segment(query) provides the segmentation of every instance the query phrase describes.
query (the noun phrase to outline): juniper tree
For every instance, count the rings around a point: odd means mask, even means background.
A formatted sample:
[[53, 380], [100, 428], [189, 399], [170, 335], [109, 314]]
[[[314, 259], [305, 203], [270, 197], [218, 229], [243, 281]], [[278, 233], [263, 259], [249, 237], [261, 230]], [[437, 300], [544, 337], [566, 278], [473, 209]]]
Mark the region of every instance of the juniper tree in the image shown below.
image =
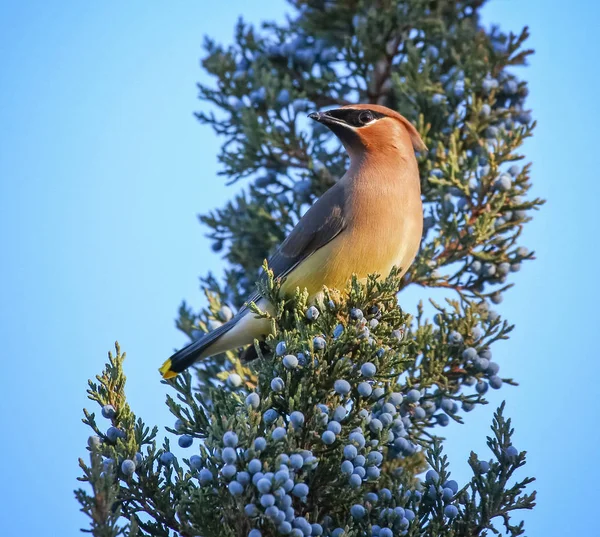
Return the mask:
[[[530, 172], [518, 150], [535, 125], [525, 103], [528, 87], [510, 68], [525, 64], [527, 29], [516, 35], [482, 27], [478, 18], [484, 0], [361, 0], [313, 1], [294, 0], [287, 24], [264, 23], [260, 30], [239, 21], [233, 45], [223, 46], [207, 38], [204, 65], [214, 83], [199, 86], [202, 109], [196, 116], [224, 140], [219, 157], [227, 183], [242, 186], [229, 204], [200, 218], [229, 264], [222, 279], [210, 274], [202, 279], [208, 306], [197, 311], [183, 303], [176, 325], [192, 340], [230, 318], [256, 286], [277, 307], [271, 315], [251, 305], [255, 314], [270, 319], [273, 335], [255, 349], [260, 358], [246, 365], [235, 351], [222, 354], [171, 381], [167, 403], [176, 421], [164, 440], [131, 411], [126, 401], [123, 355], [118, 347], [87, 393], [101, 407], [102, 421], [86, 410], [84, 420], [95, 432], [89, 439], [90, 462], [80, 461], [86, 488], [75, 491], [95, 535], [269, 536], [284, 535], [379, 536], [522, 535], [523, 524], [513, 521], [513, 511], [533, 508], [536, 493], [526, 490], [533, 479], [514, 475], [526, 459], [511, 443], [512, 428], [502, 405], [495, 413], [488, 444], [491, 452], [468, 457], [473, 479], [460, 484], [452, 479], [439, 430], [451, 421], [463, 424], [466, 414], [485, 402], [485, 392], [516, 382], [501, 375], [491, 353], [496, 341], [506, 339], [513, 327], [493, 308], [512, 284], [509, 276], [534, 256], [520, 242], [521, 231], [541, 201], [529, 198]], [[344, 173], [348, 158], [328, 131], [307, 122], [306, 113], [329, 106], [358, 102], [378, 103], [396, 109], [415, 124], [430, 151], [419, 155], [425, 230], [419, 255], [405, 277], [372, 275], [367, 282], [351, 281], [346, 289], [324, 289], [323, 299], [312, 305], [301, 288], [292, 299], [280, 295], [278, 282], [264, 262], [309, 205]], [[445, 301], [406, 304], [401, 291], [412, 285], [445, 291]]]

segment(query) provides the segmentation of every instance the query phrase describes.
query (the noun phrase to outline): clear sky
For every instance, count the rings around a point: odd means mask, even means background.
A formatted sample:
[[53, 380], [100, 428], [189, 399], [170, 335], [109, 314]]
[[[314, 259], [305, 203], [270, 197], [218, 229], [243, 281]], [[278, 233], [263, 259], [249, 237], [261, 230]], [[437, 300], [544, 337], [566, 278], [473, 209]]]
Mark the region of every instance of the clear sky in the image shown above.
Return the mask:
[[[231, 194], [216, 177], [218, 140], [191, 115], [199, 106], [194, 83], [204, 77], [198, 62], [204, 33], [222, 42], [230, 41], [238, 14], [250, 21], [282, 19], [285, 5], [281, 0], [251, 0], [155, 2], [0, 1], [0, 325], [3, 378], [0, 419], [0, 437], [2, 534], [75, 536], [84, 520], [72, 495], [88, 432], [80, 422], [87, 379], [99, 372], [115, 338], [127, 352], [128, 395], [133, 409], [149, 423], [171, 424], [156, 368], [184, 339], [173, 326], [180, 299], [199, 304], [198, 275], [222, 269], [195, 216], [223, 203]], [[529, 452], [528, 472], [538, 478], [539, 507], [526, 517], [529, 535], [582, 535], [597, 527], [595, 502], [598, 478], [598, 375], [593, 368], [598, 358], [594, 337], [598, 319], [598, 245], [596, 227], [599, 193], [596, 135], [600, 108], [598, 96], [599, 7], [595, 1], [573, 0], [567, 4], [540, 0], [492, 0], [485, 11], [485, 19], [516, 31], [526, 24], [532, 28], [531, 46], [538, 51], [522, 74], [530, 81], [530, 102], [540, 126], [523, 151], [533, 163], [534, 194], [550, 200], [524, 234], [524, 244], [537, 252], [538, 260], [525, 266], [499, 310], [518, 326], [510, 341], [496, 345], [495, 357], [502, 365], [502, 373], [520, 380], [521, 386], [492, 393], [493, 404], [506, 397], [516, 431], [515, 445]], [[482, 450], [493, 410], [492, 405], [468, 416], [468, 425], [448, 427], [448, 447], [458, 481], [466, 479], [466, 459], [471, 449]], [[418, 289], [405, 297], [407, 308], [418, 300]]]

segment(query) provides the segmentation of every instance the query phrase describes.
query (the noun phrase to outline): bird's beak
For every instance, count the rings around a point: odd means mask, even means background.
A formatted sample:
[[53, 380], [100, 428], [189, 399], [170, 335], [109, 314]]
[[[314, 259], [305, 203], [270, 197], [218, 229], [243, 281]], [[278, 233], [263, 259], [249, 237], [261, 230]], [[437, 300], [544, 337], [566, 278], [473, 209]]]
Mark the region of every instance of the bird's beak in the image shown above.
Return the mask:
[[312, 119], [321, 123], [325, 125], [330, 126], [334, 124], [344, 124], [343, 122], [332, 116], [326, 112], [313, 112], [308, 115], [308, 118]]

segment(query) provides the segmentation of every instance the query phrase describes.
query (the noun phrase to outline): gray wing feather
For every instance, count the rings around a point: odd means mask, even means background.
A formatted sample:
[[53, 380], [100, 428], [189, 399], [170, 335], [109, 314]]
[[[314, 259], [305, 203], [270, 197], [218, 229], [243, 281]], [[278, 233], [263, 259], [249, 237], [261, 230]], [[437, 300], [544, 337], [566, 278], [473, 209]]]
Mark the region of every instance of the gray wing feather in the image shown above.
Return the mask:
[[[347, 221], [344, 212], [344, 187], [343, 183], [338, 183], [322, 195], [303, 216], [287, 237], [269, 259], [268, 264], [275, 277], [283, 279], [304, 260], [316, 251], [324, 246], [341, 233], [347, 227]], [[261, 297], [257, 292], [248, 298], [247, 302], [255, 302]]]

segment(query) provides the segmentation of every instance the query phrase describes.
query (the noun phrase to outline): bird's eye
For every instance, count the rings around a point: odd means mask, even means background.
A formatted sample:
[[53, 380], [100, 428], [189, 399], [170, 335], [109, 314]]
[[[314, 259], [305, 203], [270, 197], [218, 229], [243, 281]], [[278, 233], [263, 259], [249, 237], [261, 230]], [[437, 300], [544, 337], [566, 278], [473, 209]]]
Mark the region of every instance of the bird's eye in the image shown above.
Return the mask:
[[374, 120], [374, 117], [371, 111], [367, 110], [365, 110], [360, 113], [358, 117], [359, 123], [363, 125], [367, 124]]

